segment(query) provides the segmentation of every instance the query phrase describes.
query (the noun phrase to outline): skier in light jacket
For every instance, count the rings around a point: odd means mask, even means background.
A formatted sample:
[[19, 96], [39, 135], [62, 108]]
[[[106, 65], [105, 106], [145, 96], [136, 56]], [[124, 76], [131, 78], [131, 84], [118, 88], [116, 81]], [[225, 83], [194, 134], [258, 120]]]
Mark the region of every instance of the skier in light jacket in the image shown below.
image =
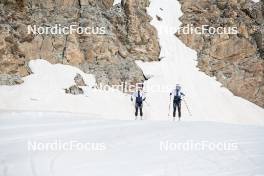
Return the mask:
[[138, 112], [139, 111], [140, 111], [141, 121], [143, 117], [143, 103], [146, 99], [146, 98], [143, 91], [139, 89], [133, 93], [131, 97], [131, 100], [132, 102], [135, 101], [135, 116], [137, 120]]
[[181, 105], [182, 97], [186, 95], [181, 91], [181, 86], [178, 84], [177, 84], [175, 89], [170, 93], [170, 96], [173, 97], [173, 115], [174, 119], [176, 115], [176, 110], [178, 110], [178, 115], [180, 121], [181, 115]]

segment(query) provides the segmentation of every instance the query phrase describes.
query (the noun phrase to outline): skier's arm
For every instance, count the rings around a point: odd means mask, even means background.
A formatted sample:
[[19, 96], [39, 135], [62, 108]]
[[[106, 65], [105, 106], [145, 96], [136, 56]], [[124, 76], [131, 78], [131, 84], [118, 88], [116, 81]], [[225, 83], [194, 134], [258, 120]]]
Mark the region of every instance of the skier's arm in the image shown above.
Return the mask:
[[135, 93], [134, 92], [131, 96], [131, 101], [133, 101], [135, 97]]
[[174, 89], [170, 94], [170, 96], [174, 96], [174, 91], [175, 93]]
[[145, 95], [146, 94], [142, 93], [142, 100], [145, 101], [146, 99]]
[[185, 96], [185, 94], [181, 92], [181, 95], [184, 96]]

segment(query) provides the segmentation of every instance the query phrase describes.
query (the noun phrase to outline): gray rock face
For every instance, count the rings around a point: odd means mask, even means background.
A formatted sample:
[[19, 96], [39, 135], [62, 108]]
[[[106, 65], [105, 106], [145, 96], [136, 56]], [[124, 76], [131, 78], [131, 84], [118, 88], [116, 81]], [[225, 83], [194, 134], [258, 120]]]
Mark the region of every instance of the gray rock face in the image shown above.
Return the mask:
[[74, 79], [75, 82], [77, 86], [86, 86], [85, 82], [81, 75], [79, 74], [77, 74]]
[[0, 85], [9, 85], [9, 86], [18, 84], [22, 84], [24, 82], [20, 77], [16, 75], [0, 74]]
[[187, 35], [181, 34], [175, 34], [188, 46], [198, 52], [198, 67], [208, 75], [213, 76], [236, 95], [245, 98], [258, 105], [264, 107], [264, 12], [264, 5], [263, 1], [256, 3], [250, 0], [218, 0], [214, 1], [208, 0], [178, 0], [182, 5], [183, 16], [181, 18], [182, 26], [185, 26], [193, 24], [195, 26], [208, 25], [212, 27], [237, 27], [239, 32], [238, 34], [225, 34], [203, 35], [191, 34]]
[[[141, 82], [144, 78], [141, 71], [134, 62], [136, 59], [146, 61], [158, 60], [160, 49], [155, 28], [150, 25], [150, 16], [145, 12], [148, 5], [148, 0], [126, 1], [123, 0], [121, 4], [113, 6], [113, 0], [79, 0], [75, 1], [69, 0], [49, 0], [45, 1], [33, 0], [2, 0], [0, 4], [0, 73], [4, 74], [24, 76], [30, 74], [30, 70], [27, 66], [29, 60], [40, 58], [47, 60], [52, 63], [59, 63], [72, 65], [80, 68], [87, 73], [95, 74], [98, 82], [106, 84], [120, 84], [123, 80], [132, 83]], [[95, 31], [97, 27], [104, 27], [106, 31], [106, 35], [87, 35], [83, 34], [53, 35], [28, 34], [28, 25], [45, 26], [53, 26], [57, 24], [64, 26], [68, 26], [72, 24], [83, 27], [92, 27]]]
[[78, 85], [74, 85], [72, 86], [67, 89], [65, 89], [65, 93], [67, 94], [71, 94], [76, 95], [84, 94], [84, 93], [83, 89], [77, 86]]

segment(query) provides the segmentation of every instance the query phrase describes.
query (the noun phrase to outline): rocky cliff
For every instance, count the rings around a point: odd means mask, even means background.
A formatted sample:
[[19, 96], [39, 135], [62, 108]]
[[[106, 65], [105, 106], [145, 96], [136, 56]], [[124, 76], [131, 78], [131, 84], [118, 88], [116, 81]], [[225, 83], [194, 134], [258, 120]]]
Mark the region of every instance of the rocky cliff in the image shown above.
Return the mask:
[[182, 10], [183, 14], [180, 20], [183, 22], [182, 27], [189, 25], [193, 25], [195, 27], [206, 25], [216, 28], [221, 27], [237, 27], [238, 34], [190, 34], [176, 33], [177, 36], [189, 47], [197, 51], [198, 55], [198, 66], [202, 71], [211, 76], [213, 76], [236, 95], [249, 100], [254, 103], [264, 107], [264, 2], [255, 3], [250, 0], [179, 0], [182, 6]]
[[[21, 77], [32, 73], [27, 65], [29, 60], [38, 58], [45, 59], [52, 63], [60, 63], [73, 65], [81, 68], [84, 72], [94, 74], [99, 83], [110, 84], [119, 84], [124, 81], [132, 83], [141, 82], [144, 78], [143, 74], [133, 61], [137, 60], [150, 61], [158, 60], [160, 49], [156, 31], [150, 24], [151, 17], [146, 12], [146, 8], [149, 4], [149, 0], [122, 0], [121, 4], [113, 6], [113, 0], [48, 0], [44, 1], [36, 0], [0, 0], [0, 84], [18, 84], [22, 83]], [[247, 99], [259, 105], [264, 107], [264, 24], [263, 20], [264, 6], [263, 2], [255, 3], [250, 0], [179, 0], [182, 6], [183, 15], [181, 19], [183, 27], [191, 24], [195, 26], [208, 25], [212, 27], [238, 27], [239, 34], [226, 35], [190, 34], [176, 34], [186, 45], [198, 52], [198, 67], [208, 75], [213, 76], [236, 95]], [[81, 34], [55, 35], [28, 34], [28, 25], [47, 26], [53, 26], [57, 24], [65, 26], [72, 24], [79, 26], [102, 27], [106, 29], [106, 35], [85, 35]]]
[[[123, 0], [121, 4], [113, 6], [113, 0], [49, 0], [45, 1], [35, 0], [0, 0], [0, 84], [12, 84], [21, 83], [18, 78], [30, 74], [30, 70], [27, 65], [29, 60], [38, 58], [45, 59], [52, 63], [60, 63], [73, 65], [78, 67], [87, 73], [95, 74], [98, 82], [105, 84], [120, 84], [123, 80], [132, 83], [141, 82], [144, 78], [143, 74], [133, 61], [137, 60], [149, 61], [158, 60], [160, 48], [157, 38], [156, 30], [150, 24], [151, 17], [146, 12], [146, 8], [149, 4], [148, 0]], [[50, 34], [46, 35], [28, 33], [28, 26], [53, 26], [57, 24], [67, 26], [74, 24], [78, 26], [96, 28], [105, 27], [105, 35], [70, 34], [66, 35], [54, 35]]]

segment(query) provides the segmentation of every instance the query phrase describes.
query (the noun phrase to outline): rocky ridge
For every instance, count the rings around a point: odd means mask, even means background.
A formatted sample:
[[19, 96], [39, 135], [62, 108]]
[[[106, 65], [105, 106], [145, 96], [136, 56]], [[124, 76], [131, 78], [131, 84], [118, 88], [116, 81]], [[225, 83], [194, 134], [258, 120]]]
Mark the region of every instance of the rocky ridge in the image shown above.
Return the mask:
[[[21, 77], [32, 73], [27, 64], [32, 59], [45, 59], [52, 63], [62, 63], [77, 66], [85, 72], [94, 74], [99, 83], [108, 84], [119, 84], [126, 81], [132, 84], [144, 80], [144, 75], [134, 62], [135, 60], [154, 61], [159, 59], [160, 48], [156, 31], [150, 24], [151, 17], [146, 12], [146, 8], [149, 4], [149, 0], [122, 0], [121, 4], [113, 6], [113, 0], [49, 0], [45, 1], [33, 0], [0, 0], [0, 85], [12, 85], [22, 83]], [[195, 26], [206, 25], [214, 27], [227, 27], [234, 26], [238, 27], [239, 33], [235, 35], [198, 35], [192, 34], [188, 35], [176, 34], [186, 45], [198, 52], [198, 67], [208, 75], [213, 76], [236, 95], [247, 99], [254, 103], [264, 107], [264, 24], [263, 20], [264, 2], [255, 3], [249, 0], [179, 0], [182, 6], [183, 16], [181, 17], [182, 27], [191, 24]], [[56, 24], [66, 25], [73, 24], [80, 26], [103, 26], [106, 30], [107, 35], [81, 35], [77, 34], [63, 35], [33, 35], [27, 33], [27, 25], [52, 26]], [[163, 20], [158, 15], [157, 20]]]
[[[137, 1], [129, 0], [123, 0], [121, 4], [113, 6], [113, 0], [49, 0], [45, 1], [33, 0], [0, 0], [0, 74], [10, 75], [8, 77], [22, 77], [32, 73], [26, 63], [33, 59], [45, 59], [52, 63], [59, 63], [72, 65], [81, 68], [84, 72], [94, 74], [99, 82], [105, 84], [119, 84], [124, 81], [131, 83], [141, 82], [144, 78], [143, 74], [133, 61], [138, 60], [149, 61], [158, 60], [160, 49], [155, 28], [150, 25], [151, 18], [146, 12], [146, 8], [149, 4], [148, 0], [141, 0]], [[107, 30], [105, 35], [87, 35], [83, 34], [53, 35], [28, 34], [28, 25], [45, 26], [53, 26], [57, 24], [68, 26], [71, 24], [84, 27], [103, 27]]]
[[264, 2], [262, 1], [256, 3], [250, 0], [179, 0], [182, 6], [183, 15], [180, 20], [182, 21], [182, 27], [189, 25], [193, 25], [195, 27], [200, 27], [203, 25], [207, 25], [215, 28], [220, 27], [237, 27], [238, 31], [238, 34], [216, 34], [212, 35], [206, 34], [190, 34], [176, 33], [177, 36], [189, 47], [198, 52], [198, 66], [200, 70], [211, 76], [213, 76], [236, 95], [244, 98], [260, 106], [264, 107]]

